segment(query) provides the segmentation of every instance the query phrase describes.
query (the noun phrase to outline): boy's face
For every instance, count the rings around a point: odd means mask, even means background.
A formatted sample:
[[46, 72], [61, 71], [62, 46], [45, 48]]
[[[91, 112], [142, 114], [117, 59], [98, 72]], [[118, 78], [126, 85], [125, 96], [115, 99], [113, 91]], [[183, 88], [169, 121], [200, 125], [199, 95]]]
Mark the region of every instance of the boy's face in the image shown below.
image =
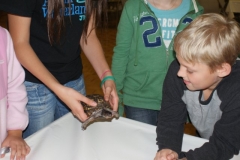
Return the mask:
[[180, 63], [180, 68], [177, 74], [180, 77], [182, 77], [184, 82], [189, 90], [213, 90], [222, 79], [222, 78], [219, 77], [216, 71], [212, 72], [210, 72], [210, 69], [206, 64], [202, 63], [194, 63], [194, 64], [186, 62], [186, 61], [182, 59], [180, 55], [177, 55], [178, 62]]

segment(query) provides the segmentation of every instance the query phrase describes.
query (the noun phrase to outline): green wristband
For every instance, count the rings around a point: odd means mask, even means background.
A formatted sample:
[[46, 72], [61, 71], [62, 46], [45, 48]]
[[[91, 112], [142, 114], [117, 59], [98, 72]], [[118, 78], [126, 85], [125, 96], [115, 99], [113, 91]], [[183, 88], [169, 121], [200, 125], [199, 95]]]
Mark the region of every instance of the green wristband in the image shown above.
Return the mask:
[[101, 82], [100, 87], [102, 87], [102, 85], [106, 82], [104, 81], [111, 80], [115, 81], [115, 80], [113, 76], [107, 76], [103, 78]]

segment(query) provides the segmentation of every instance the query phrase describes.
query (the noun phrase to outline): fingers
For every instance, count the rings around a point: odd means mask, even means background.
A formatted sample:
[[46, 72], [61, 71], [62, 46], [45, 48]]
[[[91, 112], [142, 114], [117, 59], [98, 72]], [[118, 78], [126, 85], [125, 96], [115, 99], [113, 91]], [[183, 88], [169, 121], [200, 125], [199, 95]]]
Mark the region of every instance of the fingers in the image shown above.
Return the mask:
[[1, 154], [0, 157], [0, 158], [4, 158], [5, 156], [5, 154]]
[[83, 109], [83, 108], [79, 102], [80, 107], [76, 107], [72, 109], [72, 114], [82, 122], [83, 122], [88, 118]]
[[[79, 102], [77, 107], [73, 107], [72, 110], [73, 115], [78, 118], [81, 122], [83, 122], [88, 118], [84, 111], [83, 106], [82, 108], [81, 102], [80, 104]], [[78, 100], [85, 103], [90, 106], [94, 106], [93, 107], [97, 106], [97, 103], [94, 101], [82, 95], [80, 99]]]
[[84, 113], [80, 112], [78, 113], [76, 112], [72, 112], [74, 116], [80, 120], [82, 122], [86, 121], [88, 118], [88, 116]]
[[11, 151], [10, 160], [13, 160], [16, 156], [16, 160], [25, 160], [25, 157], [29, 154], [30, 150], [30, 147], [26, 144], [24, 145], [19, 145], [12, 147], [11, 146]]
[[178, 160], [178, 154], [172, 150], [168, 149], [162, 149], [162, 150], [156, 153], [156, 158], [155, 156], [154, 160]]
[[110, 100], [109, 101], [112, 107], [113, 107], [113, 111], [118, 111], [118, 106], [119, 98], [116, 92], [112, 93], [112, 95], [110, 96]]
[[108, 100], [111, 106], [112, 106], [114, 111], [117, 111], [118, 109], [118, 103], [119, 99], [117, 93], [114, 81], [110, 80], [108, 81], [106, 81], [102, 87], [104, 95], [104, 98], [107, 102]]
[[178, 157], [177, 153], [173, 151], [174, 152], [169, 153], [167, 156], [167, 160], [177, 160], [178, 158]]
[[97, 105], [98, 104], [94, 101], [82, 95], [81, 100], [79, 100], [89, 105], [90, 106], [96, 107]]
[[106, 87], [104, 90], [104, 99], [107, 101], [109, 101], [112, 89], [111, 87]]
[[109, 101], [110, 97], [110, 94], [111, 96], [112, 92], [116, 92], [116, 89], [114, 81], [110, 80], [109, 80], [105, 81], [105, 82], [102, 86], [103, 91], [104, 95], [104, 99], [107, 101]]
[[26, 144], [25, 146], [26, 150], [26, 155], [30, 153], [31, 148]]

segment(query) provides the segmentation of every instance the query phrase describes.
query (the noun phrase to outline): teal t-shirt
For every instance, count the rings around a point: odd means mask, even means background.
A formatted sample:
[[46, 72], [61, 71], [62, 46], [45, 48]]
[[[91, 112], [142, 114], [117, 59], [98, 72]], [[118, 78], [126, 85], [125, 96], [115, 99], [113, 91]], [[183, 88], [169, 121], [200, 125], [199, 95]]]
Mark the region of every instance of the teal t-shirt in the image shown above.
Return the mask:
[[168, 48], [168, 47], [171, 42], [174, 35], [179, 22], [184, 15], [189, 11], [190, 5], [190, 0], [182, 0], [182, 3], [177, 8], [170, 10], [161, 10], [154, 7], [153, 5], [149, 4], [149, 6], [154, 13], [158, 19], [161, 27], [162, 33], [162, 37], [164, 41], [166, 47]]

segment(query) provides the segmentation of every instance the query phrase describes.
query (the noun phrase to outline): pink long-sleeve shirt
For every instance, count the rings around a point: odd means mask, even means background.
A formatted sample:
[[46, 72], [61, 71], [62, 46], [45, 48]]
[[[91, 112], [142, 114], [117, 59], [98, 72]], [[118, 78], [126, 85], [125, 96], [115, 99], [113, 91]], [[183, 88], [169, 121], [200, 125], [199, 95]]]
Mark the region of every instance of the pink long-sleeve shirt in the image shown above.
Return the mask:
[[23, 83], [24, 82], [25, 74], [23, 69], [17, 59], [14, 50], [12, 40], [8, 31], [0, 26], [0, 146], [4, 139], [6, 138], [8, 130], [24, 130], [28, 123], [28, 113], [26, 109], [27, 97], [26, 89]]

